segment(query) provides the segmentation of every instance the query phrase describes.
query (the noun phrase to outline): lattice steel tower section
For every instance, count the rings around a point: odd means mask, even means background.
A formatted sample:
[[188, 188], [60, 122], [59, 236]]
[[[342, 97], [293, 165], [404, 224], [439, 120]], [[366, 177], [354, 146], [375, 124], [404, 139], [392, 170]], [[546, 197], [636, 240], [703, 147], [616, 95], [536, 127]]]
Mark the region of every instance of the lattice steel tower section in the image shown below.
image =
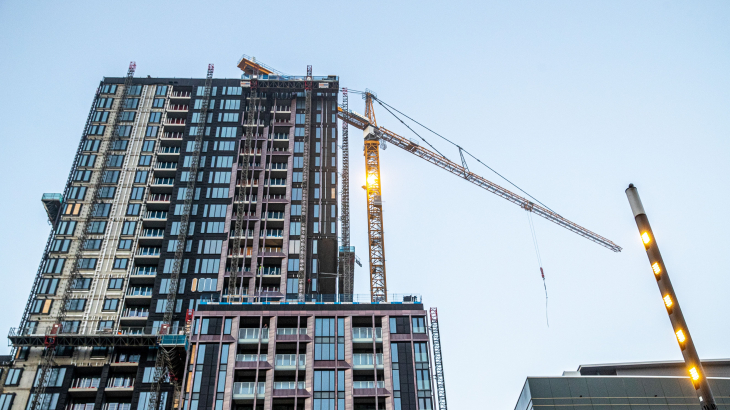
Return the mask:
[[447, 410], [447, 403], [445, 389], [444, 373], [443, 368], [440, 338], [438, 319], [437, 308], [433, 307], [430, 310], [430, 323], [432, 340], [432, 344], [434, 355], [434, 375], [436, 382], [436, 390], [439, 410]]
[[343, 99], [342, 104], [343, 111], [342, 115], [346, 119], [342, 121], [342, 170], [341, 179], [342, 183], [341, 188], [341, 239], [343, 250], [341, 254], [342, 259], [343, 293], [351, 295], [354, 293], [354, 279], [353, 270], [351, 266], [352, 260], [352, 253], [350, 247], [350, 222], [349, 199], [349, 143], [348, 120], [349, 116], [348, 97], [348, 89], [343, 87], [342, 92]]

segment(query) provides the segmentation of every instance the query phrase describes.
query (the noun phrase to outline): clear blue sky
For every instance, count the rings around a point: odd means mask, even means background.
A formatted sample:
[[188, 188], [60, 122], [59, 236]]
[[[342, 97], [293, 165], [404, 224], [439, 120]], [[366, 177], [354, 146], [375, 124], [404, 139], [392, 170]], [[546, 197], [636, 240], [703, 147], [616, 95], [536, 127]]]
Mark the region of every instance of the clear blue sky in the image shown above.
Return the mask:
[[[625, 1], [397, 2], [36, 2], [0, 1], [0, 118], [3, 149], [0, 212], [0, 259], [3, 263], [1, 332], [18, 323], [49, 229], [40, 201], [41, 193], [62, 191], [95, 89], [102, 76], [123, 76], [130, 60], [136, 60], [138, 76], [203, 77], [208, 63], [215, 63], [217, 77], [238, 77], [237, 59], [245, 52], [287, 73], [301, 74], [310, 63], [316, 75], [338, 74], [344, 87], [375, 90], [380, 98], [455, 140], [562, 215], [617, 242], [626, 249], [617, 255], [541, 219], [535, 222], [550, 295], [550, 327], [546, 327], [543, 289], [524, 211], [392, 146], [381, 154], [388, 284], [392, 292], [417, 292], [440, 311], [448, 397], [453, 408], [513, 408], [527, 375], [556, 375], [585, 363], [681, 359], [623, 191], [631, 181], [639, 188], [701, 357], [730, 358], [727, 305], [730, 283], [727, 272], [729, 143], [730, 4], [726, 2]], [[359, 133], [352, 129], [352, 239], [362, 260], [367, 261], [363, 165]], [[379, 123], [410, 137], [385, 111], [376, 109]], [[357, 270], [356, 292], [368, 292], [366, 269]], [[472, 169], [491, 179], [497, 177], [472, 162]], [[439, 143], [445, 154], [457, 159], [457, 152]], [[362, 101], [353, 98], [351, 107], [362, 112]]]

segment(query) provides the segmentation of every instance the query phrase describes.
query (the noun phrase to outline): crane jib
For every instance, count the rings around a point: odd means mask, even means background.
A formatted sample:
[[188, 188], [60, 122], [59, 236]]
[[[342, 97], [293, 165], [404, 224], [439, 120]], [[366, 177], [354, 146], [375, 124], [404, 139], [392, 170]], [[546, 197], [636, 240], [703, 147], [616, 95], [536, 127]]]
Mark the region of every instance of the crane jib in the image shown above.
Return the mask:
[[[387, 142], [424, 159], [429, 162], [442, 168], [457, 176], [466, 180], [515, 204], [535, 214], [615, 252], [620, 252], [622, 248], [608, 239], [589, 230], [553, 212], [546, 208], [532, 202], [472, 172], [442, 156], [419, 145], [381, 126], [374, 127], [376, 136]], [[365, 129], [369, 124], [367, 119], [356, 113], [348, 112], [348, 116], [344, 116], [340, 107], [338, 111], [338, 118], [359, 129]]]

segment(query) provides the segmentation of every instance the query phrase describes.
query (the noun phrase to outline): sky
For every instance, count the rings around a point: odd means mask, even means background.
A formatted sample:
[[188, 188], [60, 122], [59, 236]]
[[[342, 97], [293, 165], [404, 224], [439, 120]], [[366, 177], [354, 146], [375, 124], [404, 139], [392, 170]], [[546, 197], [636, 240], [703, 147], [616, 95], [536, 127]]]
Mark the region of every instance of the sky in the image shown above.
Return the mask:
[[[371, 89], [384, 101], [454, 141], [559, 214], [619, 244], [624, 250], [617, 254], [538, 217], [533, 218], [549, 296], [547, 325], [545, 295], [526, 211], [393, 146], [380, 153], [388, 287], [390, 292], [422, 294], [425, 307], [438, 306], [448, 402], [454, 408], [513, 408], [527, 376], [554, 376], [583, 364], [682, 359], [624, 192], [629, 183], [637, 185], [699, 354], [706, 359], [729, 358], [727, 308], [730, 281], [724, 263], [730, 244], [726, 206], [729, 200], [730, 108], [730, 3], [718, 1], [594, 1], [232, 2], [141, 1], [109, 2], [28, 2], [0, 0], [0, 77], [4, 98], [0, 99], [0, 136], [3, 148], [0, 213], [2, 275], [0, 333], [18, 324], [50, 230], [40, 199], [43, 192], [62, 192], [96, 87], [104, 76], [123, 76], [130, 61], [137, 61], [137, 76], [203, 78], [208, 64], [214, 62], [216, 78], [239, 78], [236, 62], [244, 52], [286, 73], [302, 75], [311, 64], [315, 75], [339, 74], [341, 85], [358, 90]], [[367, 237], [361, 133], [351, 127], [351, 231], [357, 255], [367, 268]], [[375, 108], [378, 123], [409, 138], [417, 138], [379, 106]], [[416, 130], [448, 157], [458, 161], [458, 152], [434, 135]], [[472, 160], [469, 169], [507, 188], [507, 182]], [[368, 270], [356, 268], [356, 293], [369, 293]], [[350, 108], [363, 113], [363, 101], [351, 96]]]

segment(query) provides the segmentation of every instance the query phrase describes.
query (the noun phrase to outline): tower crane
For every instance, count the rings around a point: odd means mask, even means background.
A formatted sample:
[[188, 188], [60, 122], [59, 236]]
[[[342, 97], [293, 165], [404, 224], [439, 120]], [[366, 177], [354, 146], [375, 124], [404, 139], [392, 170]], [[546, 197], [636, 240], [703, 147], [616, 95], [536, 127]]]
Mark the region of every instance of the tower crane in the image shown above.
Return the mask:
[[[620, 252], [622, 248], [609, 240], [565, 218], [544, 206], [504, 188], [469, 170], [464, 159], [462, 149], [458, 148], [463, 161], [461, 165], [450, 160], [441, 154], [423, 147], [377, 124], [373, 108], [373, 101], [383, 104], [371, 91], [360, 92], [365, 100], [365, 115], [349, 111], [345, 113], [342, 107], [338, 107], [338, 116], [340, 120], [363, 131], [364, 136], [368, 222], [371, 291], [371, 302], [387, 301], [387, 292], [384, 245], [379, 149], [381, 144], [386, 143], [400, 148], [513, 203], [527, 211], [535, 214], [615, 252]], [[354, 89], [348, 92], [355, 93]]]

